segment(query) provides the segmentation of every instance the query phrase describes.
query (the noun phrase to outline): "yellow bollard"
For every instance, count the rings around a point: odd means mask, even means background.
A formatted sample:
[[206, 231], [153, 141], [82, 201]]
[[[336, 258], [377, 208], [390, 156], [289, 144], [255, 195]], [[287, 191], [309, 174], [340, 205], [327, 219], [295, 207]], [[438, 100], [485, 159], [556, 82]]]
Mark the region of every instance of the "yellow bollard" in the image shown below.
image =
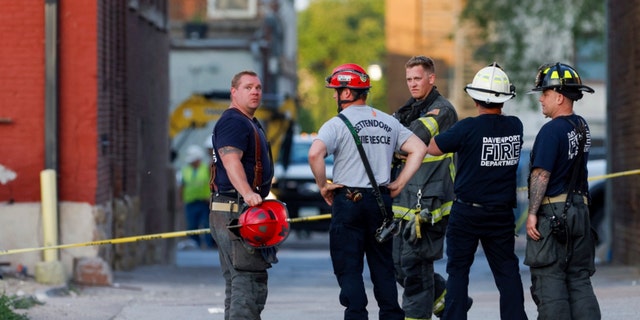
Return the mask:
[[[52, 169], [42, 170], [40, 175], [41, 183], [42, 218], [43, 224], [43, 234], [44, 246], [53, 246], [58, 245], [58, 222], [57, 218], [58, 214], [57, 201], [56, 171]], [[43, 256], [44, 262], [58, 261], [58, 249], [51, 249], [43, 251]]]

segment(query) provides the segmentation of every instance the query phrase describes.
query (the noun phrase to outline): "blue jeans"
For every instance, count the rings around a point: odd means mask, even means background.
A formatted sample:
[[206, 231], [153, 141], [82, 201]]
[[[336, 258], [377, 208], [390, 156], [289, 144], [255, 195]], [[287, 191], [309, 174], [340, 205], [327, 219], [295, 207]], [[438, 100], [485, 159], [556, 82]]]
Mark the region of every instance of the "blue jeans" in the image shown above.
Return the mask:
[[[203, 228], [209, 228], [209, 202], [206, 200], [199, 200], [185, 204], [185, 210], [186, 226], [187, 230], [191, 230]], [[189, 235], [190, 238], [195, 241], [200, 249], [202, 243], [201, 236], [203, 237], [207, 248], [214, 248], [214, 242], [212, 236], [209, 234], [204, 234], [202, 235]]]
[[[334, 271], [341, 290], [339, 297], [340, 303], [345, 307], [344, 320], [368, 320], [368, 313], [366, 307], [368, 302], [363, 279], [364, 260], [365, 254], [373, 286], [373, 292], [379, 308], [379, 319], [390, 320], [404, 320], [404, 313], [399, 304], [392, 257], [392, 240], [379, 244], [375, 239], [375, 233], [384, 220], [372, 191], [363, 192], [363, 197], [360, 201], [354, 202], [345, 198], [346, 190], [339, 190], [336, 194], [334, 199], [330, 229], [330, 252]], [[385, 193], [383, 196], [387, 212], [391, 214], [391, 197]]]
[[455, 202], [450, 215], [446, 233], [447, 271], [448, 275], [446, 301], [443, 319], [452, 320], [467, 319], [467, 305], [469, 274], [479, 242], [481, 243], [500, 295], [500, 317], [504, 320], [513, 320], [528, 319], [524, 310], [524, 292], [519, 270], [519, 263], [518, 258], [515, 254], [515, 218], [511, 209], [489, 210]]

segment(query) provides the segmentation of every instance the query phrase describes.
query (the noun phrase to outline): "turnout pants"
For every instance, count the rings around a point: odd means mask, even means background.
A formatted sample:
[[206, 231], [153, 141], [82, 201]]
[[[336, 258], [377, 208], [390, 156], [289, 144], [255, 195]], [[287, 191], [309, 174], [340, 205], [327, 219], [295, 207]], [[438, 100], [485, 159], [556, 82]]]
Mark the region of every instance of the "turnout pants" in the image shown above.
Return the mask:
[[[232, 219], [238, 219], [238, 212], [229, 211], [212, 211], [210, 215], [210, 225], [211, 233], [218, 246], [219, 255], [222, 273], [225, 280], [225, 320], [234, 320], [238, 319], [249, 320], [257, 320], [261, 319], [260, 315], [265, 306], [268, 290], [267, 286], [268, 276], [266, 269], [272, 266], [265, 261], [259, 249], [252, 248], [245, 244], [239, 236], [231, 232], [227, 227]], [[212, 201], [220, 203], [238, 202], [236, 198], [220, 196], [215, 196]]]
[[435, 286], [435, 279], [444, 282], [442, 276], [434, 277], [434, 261], [443, 258], [444, 237], [448, 216], [432, 226], [430, 222], [421, 224], [422, 238], [412, 242], [408, 241], [404, 236], [409, 233], [404, 230], [407, 226], [406, 222], [402, 220], [400, 232], [394, 237], [393, 249], [394, 261], [396, 272], [396, 280], [404, 289], [402, 297], [402, 307], [405, 313], [405, 319], [425, 320], [431, 318], [436, 300], [443, 297], [436, 297]]
[[553, 234], [549, 218], [555, 214], [560, 217], [565, 206], [564, 202], [551, 203], [542, 205], [538, 213], [538, 228], [543, 238], [539, 241], [534, 241], [527, 237], [525, 264], [530, 266], [531, 276], [531, 295], [537, 306], [538, 314], [538, 319], [596, 320], [601, 318], [600, 308], [591, 283], [590, 278], [595, 272], [595, 235], [591, 228], [588, 209], [582, 195], [575, 195], [567, 212], [566, 227], [567, 236], [559, 237]]

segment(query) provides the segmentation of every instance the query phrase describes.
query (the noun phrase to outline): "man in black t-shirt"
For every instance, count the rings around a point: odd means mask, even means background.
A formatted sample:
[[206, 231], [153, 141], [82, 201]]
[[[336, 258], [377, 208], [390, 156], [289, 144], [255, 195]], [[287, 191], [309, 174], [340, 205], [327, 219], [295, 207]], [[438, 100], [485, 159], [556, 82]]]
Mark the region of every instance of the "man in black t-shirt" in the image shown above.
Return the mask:
[[435, 156], [450, 152], [457, 152], [456, 179], [454, 185], [455, 200], [450, 215], [446, 236], [447, 270], [448, 276], [443, 319], [466, 319], [469, 273], [479, 241], [483, 248], [500, 294], [500, 319], [516, 320], [527, 319], [524, 309], [524, 295], [519, 270], [518, 258], [515, 254], [515, 219], [512, 210], [516, 202], [516, 172], [519, 160], [523, 133], [523, 124], [517, 117], [502, 115], [503, 103], [515, 96], [515, 89], [510, 83], [506, 74], [495, 63], [480, 70], [465, 90], [474, 99], [479, 115], [461, 120], [448, 130], [434, 137], [428, 147], [428, 153]]
[[254, 71], [242, 71], [234, 76], [231, 82], [231, 104], [216, 123], [212, 135], [212, 142], [214, 149], [214, 169], [213, 193], [211, 205], [210, 224], [211, 233], [218, 246], [221, 270], [225, 281], [225, 319], [259, 320], [266, 303], [268, 291], [267, 285], [268, 279], [267, 269], [275, 262], [275, 248], [254, 248], [249, 245], [237, 234], [229, 227], [232, 221], [237, 221], [245, 204], [252, 207], [262, 205], [270, 190], [273, 168], [266, 136], [254, 115], [262, 101], [262, 82]]

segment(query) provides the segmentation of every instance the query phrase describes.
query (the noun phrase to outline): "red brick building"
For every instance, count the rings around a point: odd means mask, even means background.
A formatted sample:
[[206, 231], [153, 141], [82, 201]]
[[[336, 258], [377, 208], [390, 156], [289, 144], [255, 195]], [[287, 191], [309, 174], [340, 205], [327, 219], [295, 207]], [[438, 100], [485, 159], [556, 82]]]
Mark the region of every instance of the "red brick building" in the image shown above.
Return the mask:
[[387, 102], [393, 111], [403, 104], [408, 98], [405, 79], [405, 71], [402, 67], [413, 55], [426, 55], [434, 59], [437, 77], [436, 84], [441, 94], [449, 99], [462, 117], [473, 116], [475, 112], [475, 108], [462, 89], [474, 75], [477, 70], [485, 64], [474, 60], [472, 56], [474, 48], [478, 47], [474, 27], [462, 23], [458, 18], [468, 0], [439, 0], [426, 2], [418, 0], [385, 0], [385, 29], [387, 54], [386, 65], [395, 67], [387, 67], [385, 71], [387, 79]]
[[[16, 178], [0, 185], [0, 250], [42, 247], [42, 226], [40, 196], [40, 172], [44, 169], [55, 169], [57, 173], [59, 243], [66, 244], [161, 232], [172, 231], [172, 198], [173, 174], [169, 168], [168, 117], [168, 62], [169, 42], [166, 0], [149, 0], [47, 1], [4, 1], [0, 14], [0, 165], [16, 173]], [[127, 244], [61, 249], [60, 258], [69, 274], [75, 257], [101, 257], [115, 268], [130, 268], [142, 263], [167, 261], [167, 241], [148, 241]], [[0, 260], [31, 267], [40, 260], [41, 251], [0, 256]]]

